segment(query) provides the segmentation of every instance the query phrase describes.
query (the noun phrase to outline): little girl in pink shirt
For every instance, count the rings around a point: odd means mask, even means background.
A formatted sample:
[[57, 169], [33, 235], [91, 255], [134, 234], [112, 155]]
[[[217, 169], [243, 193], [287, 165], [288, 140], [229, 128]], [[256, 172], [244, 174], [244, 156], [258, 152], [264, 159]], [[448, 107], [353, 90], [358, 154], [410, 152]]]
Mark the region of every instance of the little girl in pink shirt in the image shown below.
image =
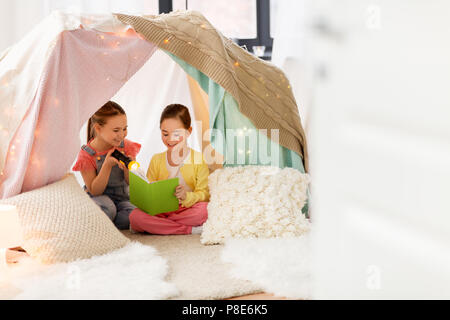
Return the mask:
[[125, 112], [121, 106], [114, 102], [110, 101], [104, 105], [89, 119], [87, 144], [83, 145], [79, 153], [77, 161], [72, 170], [75, 171], [80, 171], [85, 183], [85, 189], [91, 197], [114, 223], [118, 229], [129, 229], [129, 216], [131, 212], [135, 207], [129, 202], [129, 175], [128, 168], [111, 155], [114, 150], [117, 149], [134, 160], [140, 149], [141, 145], [126, 139], [127, 133], [127, 118]]

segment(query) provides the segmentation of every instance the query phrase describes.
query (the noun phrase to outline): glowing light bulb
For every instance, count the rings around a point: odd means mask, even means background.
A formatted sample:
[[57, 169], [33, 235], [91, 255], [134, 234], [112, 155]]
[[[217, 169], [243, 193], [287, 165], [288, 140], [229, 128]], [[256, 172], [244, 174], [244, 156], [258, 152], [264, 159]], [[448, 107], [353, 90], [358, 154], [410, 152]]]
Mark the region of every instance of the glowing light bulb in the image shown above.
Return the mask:
[[128, 166], [129, 170], [135, 170], [139, 169], [140, 165], [137, 161], [131, 161]]
[[169, 43], [169, 39], [164, 39], [163, 43], [164, 41], [164, 44], [168, 44]]
[[240, 65], [239, 62], [236, 61], [234, 64], [234, 66], [238, 67]]

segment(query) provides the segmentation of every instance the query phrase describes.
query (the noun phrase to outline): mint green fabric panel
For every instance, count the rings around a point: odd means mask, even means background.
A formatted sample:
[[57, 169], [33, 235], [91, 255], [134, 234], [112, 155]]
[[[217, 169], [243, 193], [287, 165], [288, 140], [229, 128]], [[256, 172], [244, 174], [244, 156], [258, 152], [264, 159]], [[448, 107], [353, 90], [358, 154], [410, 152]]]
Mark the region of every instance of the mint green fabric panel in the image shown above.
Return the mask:
[[216, 119], [219, 108], [219, 104], [221, 104], [225, 93], [225, 89], [213, 81], [207, 76], [203, 73], [197, 69], [171, 53], [164, 51], [176, 62], [181, 66], [184, 71], [198, 82], [200, 86], [208, 95], [209, 109], [209, 113], [210, 127], [215, 129], [214, 119]]
[[[184, 71], [197, 81], [203, 90], [208, 94], [211, 134], [211, 146], [224, 156], [224, 166], [229, 167], [245, 165], [269, 165], [282, 168], [287, 167], [294, 168], [305, 174], [302, 158], [297, 153], [282, 146], [273, 141], [263, 132], [257, 130], [250, 120], [240, 112], [238, 105], [235, 99], [218, 84], [213, 81], [203, 73], [171, 53], [164, 51], [182, 67]], [[308, 217], [308, 201], [302, 209], [303, 213]]]
[[[303, 165], [302, 158], [297, 153], [282, 146], [272, 141], [265, 134], [258, 131], [254, 126], [250, 120], [241, 113], [235, 99], [219, 85], [213, 81], [203, 73], [176, 56], [165, 51], [170, 56], [193, 78], [197, 81], [203, 90], [208, 94], [209, 100], [210, 126], [212, 128], [211, 141], [213, 147], [225, 157], [225, 166], [232, 166], [258, 164], [279, 166], [280, 168], [289, 167], [297, 169], [303, 173], [305, 172]], [[239, 135], [241, 131], [245, 139]], [[235, 141], [226, 141], [229, 139]]]
[[[286, 148], [271, 140], [264, 131], [257, 130], [251, 121], [240, 112], [236, 100], [226, 91], [223, 101], [220, 105], [215, 121], [216, 136], [212, 136], [217, 144], [225, 146], [225, 163], [226, 166], [252, 165], [270, 165], [282, 168], [287, 167], [295, 168], [304, 173], [304, 169], [301, 157], [296, 153]], [[276, 134], [275, 130], [267, 130], [270, 136], [273, 131]], [[217, 140], [222, 139], [221, 143]]]

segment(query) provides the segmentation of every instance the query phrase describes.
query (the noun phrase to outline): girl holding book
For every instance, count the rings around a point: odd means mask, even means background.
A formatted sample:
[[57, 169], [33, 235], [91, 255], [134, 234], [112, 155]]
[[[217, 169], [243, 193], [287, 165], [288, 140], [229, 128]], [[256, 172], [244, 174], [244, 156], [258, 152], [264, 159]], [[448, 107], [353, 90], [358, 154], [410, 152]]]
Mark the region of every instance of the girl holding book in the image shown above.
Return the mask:
[[72, 170], [75, 171], [80, 171], [85, 183], [85, 189], [91, 197], [100, 207], [113, 222], [118, 229], [129, 229], [129, 216], [131, 212], [135, 207], [129, 202], [129, 172], [125, 165], [110, 155], [117, 149], [134, 160], [142, 145], [126, 139], [127, 133], [127, 118], [125, 112], [121, 106], [114, 102], [110, 101], [104, 105], [89, 119], [87, 129], [87, 144], [83, 145], [78, 155], [78, 158]]
[[147, 173], [147, 177], [150, 182], [179, 177], [179, 184], [174, 192], [179, 201], [179, 209], [173, 212], [163, 213], [153, 216], [148, 214], [137, 208], [130, 213], [130, 231], [135, 232], [144, 232], [163, 235], [201, 233], [201, 225], [207, 220], [207, 204], [209, 199], [208, 182], [209, 169], [203, 158], [202, 154], [188, 147], [187, 140], [192, 131], [191, 120], [187, 107], [180, 104], [170, 104], [163, 110], [160, 120], [161, 138], [168, 151], [154, 155], [151, 160]]

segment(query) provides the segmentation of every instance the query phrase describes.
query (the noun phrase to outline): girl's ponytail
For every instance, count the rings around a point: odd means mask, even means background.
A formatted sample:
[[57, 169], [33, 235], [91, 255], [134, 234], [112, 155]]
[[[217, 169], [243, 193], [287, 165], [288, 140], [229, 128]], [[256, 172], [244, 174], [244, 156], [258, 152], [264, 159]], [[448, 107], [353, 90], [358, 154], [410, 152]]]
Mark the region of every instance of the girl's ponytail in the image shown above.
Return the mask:
[[90, 140], [94, 137], [94, 133], [92, 121], [92, 117], [90, 118], [89, 118], [87, 126], [87, 142], [88, 144]]
[[100, 109], [96, 111], [96, 113], [89, 118], [87, 126], [87, 143], [95, 137], [94, 123], [98, 123], [102, 127], [106, 122], [108, 117], [119, 115], [125, 115], [124, 109], [118, 104], [112, 101], [109, 101], [103, 105]]

